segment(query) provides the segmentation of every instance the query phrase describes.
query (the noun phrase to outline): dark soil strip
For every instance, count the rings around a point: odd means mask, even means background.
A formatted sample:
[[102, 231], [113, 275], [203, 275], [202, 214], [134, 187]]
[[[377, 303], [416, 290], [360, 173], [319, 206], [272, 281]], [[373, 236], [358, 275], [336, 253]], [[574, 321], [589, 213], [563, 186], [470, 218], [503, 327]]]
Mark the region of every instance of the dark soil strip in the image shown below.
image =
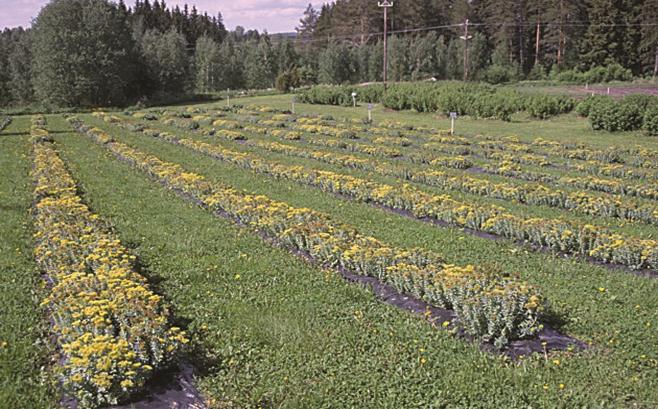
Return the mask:
[[[347, 281], [359, 283], [370, 287], [377, 297], [384, 302], [427, 318], [434, 327], [440, 329], [453, 329], [457, 328], [453, 311], [433, 306], [419, 299], [409, 295], [404, 295], [391, 286], [373, 277], [359, 275], [344, 269], [333, 267], [332, 270], [336, 271]], [[484, 343], [479, 344], [482, 350], [492, 353], [502, 353], [512, 358], [516, 358], [536, 352], [543, 353], [554, 350], [564, 350], [571, 346], [581, 350], [587, 348], [587, 344], [567, 335], [560, 333], [545, 324], [543, 328], [535, 338], [513, 341], [502, 351], [496, 350], [492, 344]], [[189, 200], [206, 209], [211, 210], [196, 197], [184, 191], [170, 187], [164, 181], [156, 179], [153, 175], [148, 172], [142, 171], [164, 187], [175, 192], [184, 199]], [[229, 214], [221, 210], [213, 212], [216, 216], [229, 219], [241, 227], [247, 227]], [[262, 232], [257, 232], [260, 238], [274, 246], [285, 248], [275, 239]], [[322, 265], [306, 253], [298, 251], [291, 253], [315, 265]], [[134, 162], [111, 151], [118, 160], [128, 164], [140, 170]], [[458, 328], [457, 333], [459, 337], [472, 342], [476, 341]], [[446, 327], [442, 326], [445, 321], [450, 322]]]
[[164, 373], [159, 376], [152, 379], [148, 384], [145, 392], [138, 401], [124, 405], [112, 406], [111, 409], [169, 409], [173, 408], [190, 409], [206, 409], [205, 402], [194, 385], [194, 369], [188, 364], [182, 364], [178, 369], [176, 373]]

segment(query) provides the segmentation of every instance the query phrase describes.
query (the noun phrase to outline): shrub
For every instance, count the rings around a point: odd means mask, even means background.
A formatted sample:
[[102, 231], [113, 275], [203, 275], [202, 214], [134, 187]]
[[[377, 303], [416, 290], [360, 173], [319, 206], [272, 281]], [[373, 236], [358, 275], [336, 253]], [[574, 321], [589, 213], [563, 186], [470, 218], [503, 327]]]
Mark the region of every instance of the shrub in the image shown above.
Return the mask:
[[482, 76], [482, 80], [488, 83], [493, 84], [499, 84], [511, 81], [515, 77], [515, 73], [513, 68], [494, 64], [490, 66], [483, 72]]
[[648, 108], [645, 112], [643, 120], [643, 129], [647, 134], [652, 135], [658, 135], [658, 103], [655, 103], [648, 107]]
[[618, 131], [624, 131], [637, 130], [642, 126], [643, 114], [637, 105], [631, 102], [621, 101], [623, 102], [617, 102], [611, 99], [608, 99], [603, 102], [596, 104], [591, 108], [589, 118], [591, 125], [594, 130], [606, 130], [611, 132]]
[[607, 96], [601, 95], [592, 95], [587, 97], [579, 103], [576, 107], [576, 113], [583, 117], [588, 117], [593, 106], [599, 104], [606, 103], [603, 101], [611, 100], [611, 98]]
[[540, 119], [545, 119], [557, 115], [570, 112], [574, 106], [574, 101], [571, 97], [561, 96], [537, 95], [539, 96], [532, 96], [527, 98], [526, 105], [526, 109], [531, 116]]
[[293, 68], [282, 73], [278, 75], [275, 81], [275, 85], [276, 89], [282, 92], [287, 92], [294, 88], [300, 87], [301, 81], [298, 68]]

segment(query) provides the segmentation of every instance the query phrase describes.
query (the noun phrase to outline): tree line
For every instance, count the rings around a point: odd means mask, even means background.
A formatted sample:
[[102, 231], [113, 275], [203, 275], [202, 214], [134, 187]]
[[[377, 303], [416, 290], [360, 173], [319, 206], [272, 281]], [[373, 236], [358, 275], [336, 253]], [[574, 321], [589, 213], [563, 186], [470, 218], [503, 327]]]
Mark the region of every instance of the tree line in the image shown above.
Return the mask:
[[[163, 0], [138, 0], [129, 7], [122, 0], [116, 3], [105, 0], [52, 0], [39, 14], [30, 28], [5, 29], [0, 35], [0, 106], [38, 104], [49, 106], [116, 106], [139, 101], [159, 101], [192, 93], [207, 93], [228, 89], [290, 88], [319, 83], [334, 84], [381, 81], [383, 65], [383, 13], [374, 2], [367, 0], [340, 0], [325, 4], [318, 11], [309, 5], [300, 20], [294, 36], [268, 34], [239, 27], [229, 32], [224, 26], [221, 14], [214, 16], [199, 13], [195, 7], [168, 7]], [[540, 79], [548, 77], [569, 80], [625, 79], [631, 76], [656, 75], [658, 68], [658, 0], [396, 0], [389, 13], [388, 64], [389, 80], [462, 79], [466, 66], [470, 80], [501, 82], [517, 79]], [[467, 18], [469, 39], [463, 40]], [[579, 73], [593, 69], [594, 73], [578, 77]]]

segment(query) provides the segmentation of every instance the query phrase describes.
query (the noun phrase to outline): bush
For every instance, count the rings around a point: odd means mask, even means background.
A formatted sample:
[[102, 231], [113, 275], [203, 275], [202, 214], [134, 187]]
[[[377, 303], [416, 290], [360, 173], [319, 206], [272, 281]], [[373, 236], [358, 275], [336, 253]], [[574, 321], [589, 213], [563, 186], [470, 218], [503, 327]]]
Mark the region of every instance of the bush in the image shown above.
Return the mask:
[[643, 129], [647, 134], [652, 135], [658, 135], [658, 103], [654, 103], [653, 105], [649, 106], [645, 112], [643, 120]]
[[611, 132], [618, 131], [629, 131], [639, 129], [642, 125], [643, 117], [643, 113], [635, 103], [623, 101], [618, 103], [610, 98], [592, 106], [590, 111], [589, 118], [591, 125], [594, 130], [606, 130]]
[[593, 106], [599, 104], [606, 103], [603, 101], [611, 100], [611, 98], [607, 96], [601, 95], [592, 95], [587, 97], [578, 104], [576, 108], [576, 113], [583, 117], [588, 117]]
[[297, 68], [293, 68], [282, 73], [278, 75], [275, 81], [275, 85], [276, 89], [282, 92], [287, 92], [294, 88], [298, 88], [301, 83], [299, 72]]
[[491, 65], [483, 72], [482, 76], [482, 80], [488, 83], [493, 84], [499, 84], [503, 83], [508, 82], [514, 78], [516, 73], [515, 73], [513, 68], [499, 65]]
[[552, 116], [570, 112], [573, 110], [575, 104], [572, 98], [564, 96], [559, 96], [540, 95], [536, 96], [527, 97], [526, 104], [526, 111], [533, 117], [541, 119], [546, 119]]

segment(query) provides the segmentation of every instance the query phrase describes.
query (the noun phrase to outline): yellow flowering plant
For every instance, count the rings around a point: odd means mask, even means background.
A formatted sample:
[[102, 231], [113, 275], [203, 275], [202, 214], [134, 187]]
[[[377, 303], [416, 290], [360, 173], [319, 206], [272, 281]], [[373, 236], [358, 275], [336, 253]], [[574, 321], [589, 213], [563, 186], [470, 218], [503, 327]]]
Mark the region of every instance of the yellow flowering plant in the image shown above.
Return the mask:
[[[92, 213], [77, 195], [76, 185], [51, 142], [42, 138], [41, 133], [33, 132], [32, 140], [34, 164], [32, 175], [35, 182], [34, 195], [35, 258], [47, 281], [49, 291], [42, 304], [52, 319], [55, 339], [63, 358], [56, 370], [66, 391], [77, 400], [78, 407], [89, 408], [119, 403], [141, 389], [155, 371], [169, 364], [188, 340], [183, 332], [170, 324], [170, 314], [161, 297], [151, 291], [144, 277], [135, 272], [132, 262], [133, 258], [97, 215]], [[99, 143], [109, 144], [112, 139], [96, 130]]]

